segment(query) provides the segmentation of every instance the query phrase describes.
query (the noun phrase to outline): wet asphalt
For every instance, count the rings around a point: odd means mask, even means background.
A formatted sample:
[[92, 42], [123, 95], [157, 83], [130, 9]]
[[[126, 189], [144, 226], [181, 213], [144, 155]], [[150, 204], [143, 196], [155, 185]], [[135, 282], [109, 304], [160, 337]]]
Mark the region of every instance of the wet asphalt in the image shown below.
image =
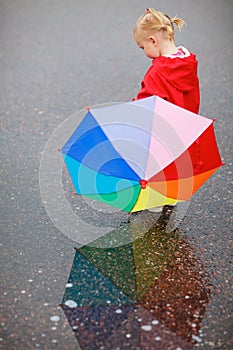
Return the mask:
[[[108, 1], [16, 0], [8, 1], [0, 0], [0, 36], [1, 180], [1, 321], [0, 348], [9, 350], [34, 349], [116, 349], [232, 349], [232, 154], [232, 118], [233, 114], [232, 91], [233, 70], [232, 23], [233, 5], [231, 0], [166, 1]], [[150, 63], [133, 42], [132, 29], [138, 16], [149, 6], [156, 7], [172, 16], [176, 14], [187, 21], [187, 27], [176, 35], [176, 43], [186, 46], [197, 55], [199, 62], [199, 74], [201, 90], [201, 115], [216, 118], [215, 130], [221, 156], [225, 164], [192, 198], [184, 218], [175, 233], [166, 233], [154, 224], [145, 234], [119, 248], [83, 247], [58, 229], [49, 216], [40, 194], [39, 180], [41, 159], [46, 145], [52, 134], [68, 118], [89, 105], [130, 100], [137, 92], [141, 80]], [[72, 195], [68, 180], [64, 179], [66, 196], [81, 217], [90, 219], [87, 206]], [[92, 224], [98, 232], [100, 226], [109, 227], [105, 217], [98, 216]], [[85, 226], [77, 227], [85, 236]], [[57, 180], [49, 178], [51, 184]], [[102, 292], [96, 296], [96, 289]]]

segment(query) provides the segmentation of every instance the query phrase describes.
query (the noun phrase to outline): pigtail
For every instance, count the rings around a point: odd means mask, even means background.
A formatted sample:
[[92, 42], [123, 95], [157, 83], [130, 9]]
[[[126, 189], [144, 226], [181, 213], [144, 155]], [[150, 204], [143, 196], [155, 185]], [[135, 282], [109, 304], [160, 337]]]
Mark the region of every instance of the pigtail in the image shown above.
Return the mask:
[[185, 23], [185, 21], [179, 18], [175, 17], [171, 19], [168, 15], [162, 12], [156, 10], [152, 8], [147, 8], [144, 13], [139, 18], [134, 29], [134, 36], [139, 27], [147, 35], [151, 33], [162, 31], [162, 30], [167, 32], [170, 39], [173, 40], [174, 38], [174, 29], [176, 28], [180, 31]]
[[180, 32], [182, 28], [186, 23], [183, 19], [179, 18], [178, 19], [175, 15], [175, 17], [171, 19], [171, 23], [176, 26], [176, 27]]

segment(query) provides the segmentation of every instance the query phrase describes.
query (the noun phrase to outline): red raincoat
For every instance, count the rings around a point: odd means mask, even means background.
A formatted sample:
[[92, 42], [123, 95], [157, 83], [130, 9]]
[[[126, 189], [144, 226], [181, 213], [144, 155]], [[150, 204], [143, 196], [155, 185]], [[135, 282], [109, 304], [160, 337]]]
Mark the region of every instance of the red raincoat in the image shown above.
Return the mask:
[[162, 56], [153, 59], [152, 64], [145, 76], [141, 84], [141, 90], [138, 92], [137, 99], [140, 99], [155, 95], [165, 99], [170, 102], [198, 114], [200, 99], [199, 82], [197, 74], [197, 69], [198, 63], [195, 55], [191, 53], [190, 56], [182, 58], [178, 57], [173, 58]]

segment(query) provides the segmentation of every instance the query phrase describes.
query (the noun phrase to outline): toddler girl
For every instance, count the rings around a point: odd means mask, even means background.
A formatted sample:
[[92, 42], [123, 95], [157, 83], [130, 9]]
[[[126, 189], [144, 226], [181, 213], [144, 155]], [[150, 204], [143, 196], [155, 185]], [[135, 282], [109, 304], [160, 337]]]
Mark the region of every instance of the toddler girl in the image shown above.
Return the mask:
[[[171, 19], [167, 14], [148, 8], [144, 14], [139, 17], [134, 29], [134, 38], [138, 46], [143, 49], [146, 56], [152, 60], [152, 64], [141, 82], [141, 88], [135, 100], [155, 95], [165, 99], [170, 102], [198, 114], [200, 101], [199, 82], [197, 74], [197, 68], [198, 64], [195, 55], [182, 46], [176, 47], [174, 40], [174, 30], [176, 26], [180, 31], [185, 22], [181, 19], [176, 17]], [[161, 220], [168, 221], [173, 208], [170, 204], [163, 207], [155, 208], [149, 210], [158, 212], [162, 210]]]
[[180, 30], [185, 22], [181, 19], [176, 17], [172, 19], [167, 15], [149, 7], [144, 14], [139, 17], [134, 29], [134, 38], [139, 47], [144, 50], [145, 55], [152, 59], [152, 64], [145, 76], [141, 84], [141, 90], [138, 92], [137, 99], [145, 98], [154, 95], [161, 97], [172, 103], [198, 114], [200, 100], [199, 83], [197, 73], [197, 61], [195, 55], [182, 46], [176, 47], [174, 40], [174, 26]]

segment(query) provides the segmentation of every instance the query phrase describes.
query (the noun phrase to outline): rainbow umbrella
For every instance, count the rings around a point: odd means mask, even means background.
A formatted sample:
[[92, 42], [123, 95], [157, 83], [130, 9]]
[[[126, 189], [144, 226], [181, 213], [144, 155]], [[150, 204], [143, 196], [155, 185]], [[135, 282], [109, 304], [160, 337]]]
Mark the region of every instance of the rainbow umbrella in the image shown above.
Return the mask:
[[128, 212], [132, 212], [189, 200], [202, 184], [223, 164], [220, 157], [214, 132], [213, 120], [193, 113], [155, 96], [143, 99], [104, 107], [89, 109], [79, 125], [62, 149], [62, 153], [77, 194], [94, 199]]

